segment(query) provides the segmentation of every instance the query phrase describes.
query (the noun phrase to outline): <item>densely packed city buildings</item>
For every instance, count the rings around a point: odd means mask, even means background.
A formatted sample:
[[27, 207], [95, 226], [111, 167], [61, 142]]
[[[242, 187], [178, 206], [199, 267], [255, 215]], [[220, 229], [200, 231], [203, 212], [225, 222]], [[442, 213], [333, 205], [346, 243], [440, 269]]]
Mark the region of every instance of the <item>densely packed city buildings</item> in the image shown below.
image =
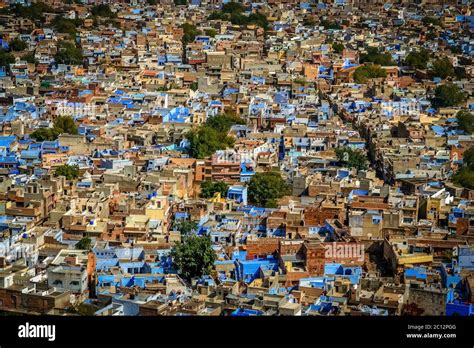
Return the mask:
[[37, 314], [114, 316], [131, 315], [342, 315], [474, 315], [474, 17], [471, 1], [273, 0], [235, 2], [211, 0], [54, 1], [0, 0], [0, 311]]

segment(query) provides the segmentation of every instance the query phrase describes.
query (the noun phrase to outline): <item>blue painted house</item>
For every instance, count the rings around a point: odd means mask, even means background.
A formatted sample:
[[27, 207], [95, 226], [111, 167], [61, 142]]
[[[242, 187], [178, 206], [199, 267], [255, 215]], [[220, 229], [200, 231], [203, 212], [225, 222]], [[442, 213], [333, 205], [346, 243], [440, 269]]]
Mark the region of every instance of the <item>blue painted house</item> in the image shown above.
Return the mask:
[[235, 186], [231, 186], [228, 188], [227, 197], [225, 197], [229, 200], [233, 200], [238, 203], [240, 204], [247, 205], [247, 187], [241, 186], [237, 186], [233, 185]]

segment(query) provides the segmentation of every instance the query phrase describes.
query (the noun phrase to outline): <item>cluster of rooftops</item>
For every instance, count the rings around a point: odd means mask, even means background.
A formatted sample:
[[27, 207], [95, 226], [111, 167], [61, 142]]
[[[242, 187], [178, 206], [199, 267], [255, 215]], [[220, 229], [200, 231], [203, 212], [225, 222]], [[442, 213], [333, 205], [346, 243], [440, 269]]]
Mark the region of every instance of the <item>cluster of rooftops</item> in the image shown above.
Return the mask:
[[[470, 175], [474, 129], [460, 119], [474, 110], [474, 17], [469, 1], [445, 1], [399, 2], [343, 0], [328, 1], [302, 0], [242, 2], [200, 0], [182, 1], [132, 1], [120, 3], [81, 0], [68, 3], [0, 0], [0, 310], [24, 313], [110, 315], [474, 315], [474, 182], [456, 179], [461, 172]], [[183, 275], [170, 253], [178, 245], [186, 243], [190, 235], [210, 239], [215, 259], [210, 268], [190, 278]], [[254, 182], [269, 173], [277, 173], [287, 189], [264, 205], [256, 197]], [[230, 123], [216, 132], [208, 130], [218, 118]], [[49, 301], [12, 301], [15, 296]], [[216, 186], [223, 184], [208, 195], [205, 185]], [[453, 94], [443, 99], [448, 88]]]

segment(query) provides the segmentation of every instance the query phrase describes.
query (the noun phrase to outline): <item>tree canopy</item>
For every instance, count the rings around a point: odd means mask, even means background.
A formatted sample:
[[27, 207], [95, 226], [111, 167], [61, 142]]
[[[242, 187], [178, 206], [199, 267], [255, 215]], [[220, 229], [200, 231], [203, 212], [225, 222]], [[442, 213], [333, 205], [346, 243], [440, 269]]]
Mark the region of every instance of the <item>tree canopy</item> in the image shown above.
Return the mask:
[[111, 10], [109, 5], [107, 4], [97, 4], [99, 5], [94, 5], [91, 10], [92, 15], [95, 16], [103, 17], [114, 18], [116, 17], [116, 14]]
[[474, 132], [474, 115], [473, 113], [466, 110], [462, 110], [458, 112], [456, 116], [458, 121], [458, 128], [464, 131], [469, 134], [473, 134]]
[[46, 141], [51, 141], [56, 140], [61, 133], [62, 132], [58, 129], [53, 127], [54, 128], [40, 128], [31, 133], [30, 137], [35, 140], [39, 142]]
[[186, 137], [190, 143], [189, 154], [195, 158], [204, 158], [212, 155], [215, 151], [225, 149], [234, 145], [234, 138], [227, 135], [232, 125], [245, 123], [243, 120], [236, 116], [230, 115], [218, 115], [208, 119], [205, 124], [200, 126], [196, 129], [192, 130], [186, 134]]
[[367, 53], [361, 55], [360, 60], [361, 63], [364, 63], [371, 62], [378, 65], [384, 66], [388, 66], [395, 65], [395, 64], [392, 59], [392, 56], [388, 53], [381, 53], [377, 48], [373, 47], [369, 47], [367, 50]]
[[368, 162], [366, 154], [360, 150], [355, 150], [349, 147], [340, 147], [335, 150], [337, 158], [340, 163], [349, 167], [350, 168], [354, 168], [358, 170], [364, 170], [368, 168]]
[[474, 171], [474, 146], [472, 146], [464, 152], [463, 157], [463, 162], [467, 169]]
[[33, 20], [37, 20], [42, 19], [44, 13], [53, 13], [56, 11], [48, 5], [42, 2], [33, 2], [28, 6], [24, 6], [20, 4], [15, 4], [9, 8], [9, 13], [19, 17], [27, 18]]
[[199, 87], [198, 82], [194, 81], [196, 82], [192, 82], [189, 87], [191, 90], [196, 91], [197, 91]]
[[317, 22], [314, 16], [310, 15], [308, 15], [304, 17], [303, 21], [303, 25], [306, 26], [315, 26]]
[[173, 229], [180, 232], [182, 237], [187, 237], [193, 232], [197, 230], [198, 226], [195, 222], [187, 220], [175, 220], [173, 224]]
[[467, 188], [470, 189], [474, 189], [474, 171], [469, 170], [465, 168], [461, 168], [457, 173], [455, 173], [452, 179], [454, 183]]
[[452, 179], [453, 182], [469, 189], [474, 189], [474, 147], [473, 145], [463, 153], [463, 166], [455, 174]]
[[452, 45], [451, 44], [450, 49], [453, 54], [462, 54], [463, 52], [462, 47], [459, 45]]
[[206, 33], [204, 34], [210, 37], [214, 37], [216, 36], [218, 32], [214, 29], [210, 28], [212, 29], [205, 29], [204, 33]]
[[222, 12], [225, 13], [241, 13], [245, 11], [245, 9], [244, 5], [238, 2], [232, 1], [231, 1], [224, 4], [223, 4], [222, 8]]
[[225, 114], [221, 115], [217, 115], [213, 117], [209, 117], [206, 121], [206, 126], [210, 127], [220, 132], [225, 132], [227, 133], [233, 125], [240, 124], [245, 124], [245, 121], [238, 116], [230, 114]]
[[65, 164], [65, 165], [60, 166], [56, 169], [55, 174], [55, 176], [65, 176], [67, 180], [71, 180], [76, 179], [79, 177], [79, 167], [74, 165], [69, 165]]
[[436, 87], [435, 92], [435, 96], [432, 102], [435, 107], [448, 107], [457, 106], [461, 104], [466, 101], [466, 96], [464, 92], [456, 85], [452, 83], [446, 83], [448, 84], [443, 84]]
[[200, 35], [203, 33], [201, 31], [197, 29], [197, 27], [193, 25], [188, 23], [185, 23], [180, 26], [183, 30], [183, 35], [182, 40], [183, 46], [185, 46], [189, 43], [194, 41], [196, 36]]
[[85, 237], [81, 239], [75, 246], [76, 249], [85, 250], [89, 250], [91, 247], [92, 241], [89, 237]]
[[225, 149], [229, 147], [233, 146], [234, 142], [233, 138], [210, 127], [205, 126], [201, 126], [196, 129], [189, 131], [186, 135], [186, 137], [190, 143], [189, 152], [189, 156], [196, 158], [204, 158], [209, 156], [215, 153], [215, 151]]
[[40, 128], [35, 131], [29, 136], [37, 141], [52, 141], [57, 139], [59, 135], [64, 133], [69, 134], [73, 134], [73, 135], [78, 133], [77, 128], [75, 124], [73, 119], [69, 116], [60, 116], [55, 119], [54, 123], [53, 128]]
[[434, 61], [430, 72], [433, 77], [439, 77], [443, 79], [444, 79], [448, 77], [454, 77], [455, 75], [454, 67], [453, 66], [447, 57], [443, 57], [445, 58], [438, 59]]
[[277, 199], [278, 199], [290, 193], [289, 187], [279, 172], [275, 171], [270, 171], [272, 172], [257, 173], [252, 177], [249, 183], [248, 188], [250, 201], [257, 205], [272, 208], [277, 206]]
[[170, 254], [174, 265], [177, 268], [178, 274], [188, 280], [194, 277], [199, 277], [210, 273], [214, 263], [217, 258], [215, 251], [213, 250], [211, 241], [208, 237], [194, 236], [195, 235], [186, 238], [183, 242], [178, 244], [173, 247]]
[[78, 65], [82, 64], [83, 60], [83, 55], [81, 49], [75, 46], [74, 42], [65, 41], [61, 41], [58, 45], [58, 49], [56, 54], [54, 57], [56, 62], [59, 63], [65, 64]]
[[375, 65], [366, 65], [357, 68], [354, 73], [354, 81], [357, 83], [366, 83], [368, 79], [375, 78], [383, 78], [387, 76], [386, 73], [385, 69]]
[[6, 67], [6, 70], [9, 70], [9, 65], [14, 63], [15, 61], [15, 57], [10, 53], [3, 50], [0, 50], [0, 67]]
[[74, 135], [78, 133], [77, 127], [75, 124], [73, 119], [69, 116], [59, 116], [55, 119], [54, 123], [54, 127], [58, 129], [63, 133], [72, 134]]
[[235, 25], [246, 25], [251, 24], [258, 25], [267, 31], [268, 25], [268, 21], [265, 15], [257, 12], [248, 14], [248, 15], [244, 13], [246, 9], [241, 3], [236, 2], [232, 1], [227, 3], [223, 5], [221, 11], [213, 11], [207, 20], [226, 20], [230, 22]]
[[38, 64], [38, 60], [35, 57], [35, 56], [34, 52], [29, 52], [22, 56], [21, 59], [26, 61], [26, 62], [34, 64]]
[[77, 27], [81, 25], [82, 25], [82, 20], [78, 19], [73, 19], [65, 18], [60, 16], [56, 16], [52, 22], [52, 26], [53, 26], [55, 30], [61, 33], [67, 33], [73, 39], [75, 39], [77, 32]]
[[200, 196], [204, 198], [212, 198], [216, 192], [220, 192], [221, 193], [221, 197], [225, 197], [227, 193], [228, 189], [228, 185], [224, 182], [220, 181], [215, 182], [208, 180], [201, 182], [201, 186], [200, 184], [201, 189]]
[[333, 49], [335, 53], [341, 54], [343, 51], [345, 47], [344, 46], [342, 43], [333, 43], [332, 45], [332, 49]]
[[413, 51], [408, 54], [405, 59], [405, 64], [414, 68], [419, 69], [426, 69], [427, 67], [427, 63], [429, 62], [430, 56], [429, 51], [423, 48], [418, 51]]
[[25, 50], [28, 46], [28, 44], [24, 41], [22, 40], [18, 37], [17, 37], [11, 41], [9, 45], [12, 50], [15, 51], [21, 51]]
[[319, 26], [325, 27], [323, 28], [326, 30], [339, 30], [343, 28], [336, 22], [334, 21], [325, 20], [325, 19], [320, 21]]
[[427, 26], [432, 25], [437, 26], [441, 26], [441, 22], [439, 18], [426, 16], [422, 19], [422, 23]]

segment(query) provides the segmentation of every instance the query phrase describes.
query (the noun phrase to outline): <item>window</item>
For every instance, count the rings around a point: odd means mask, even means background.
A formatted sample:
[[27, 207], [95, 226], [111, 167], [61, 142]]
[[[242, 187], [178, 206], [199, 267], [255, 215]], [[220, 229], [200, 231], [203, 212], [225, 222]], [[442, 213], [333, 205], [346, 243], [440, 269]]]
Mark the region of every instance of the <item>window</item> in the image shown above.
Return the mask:
[[379, 216], [376, 216], [372, 217], [372, 223], [375, 224], [380, 224], [381, 220], [381, 217]]

